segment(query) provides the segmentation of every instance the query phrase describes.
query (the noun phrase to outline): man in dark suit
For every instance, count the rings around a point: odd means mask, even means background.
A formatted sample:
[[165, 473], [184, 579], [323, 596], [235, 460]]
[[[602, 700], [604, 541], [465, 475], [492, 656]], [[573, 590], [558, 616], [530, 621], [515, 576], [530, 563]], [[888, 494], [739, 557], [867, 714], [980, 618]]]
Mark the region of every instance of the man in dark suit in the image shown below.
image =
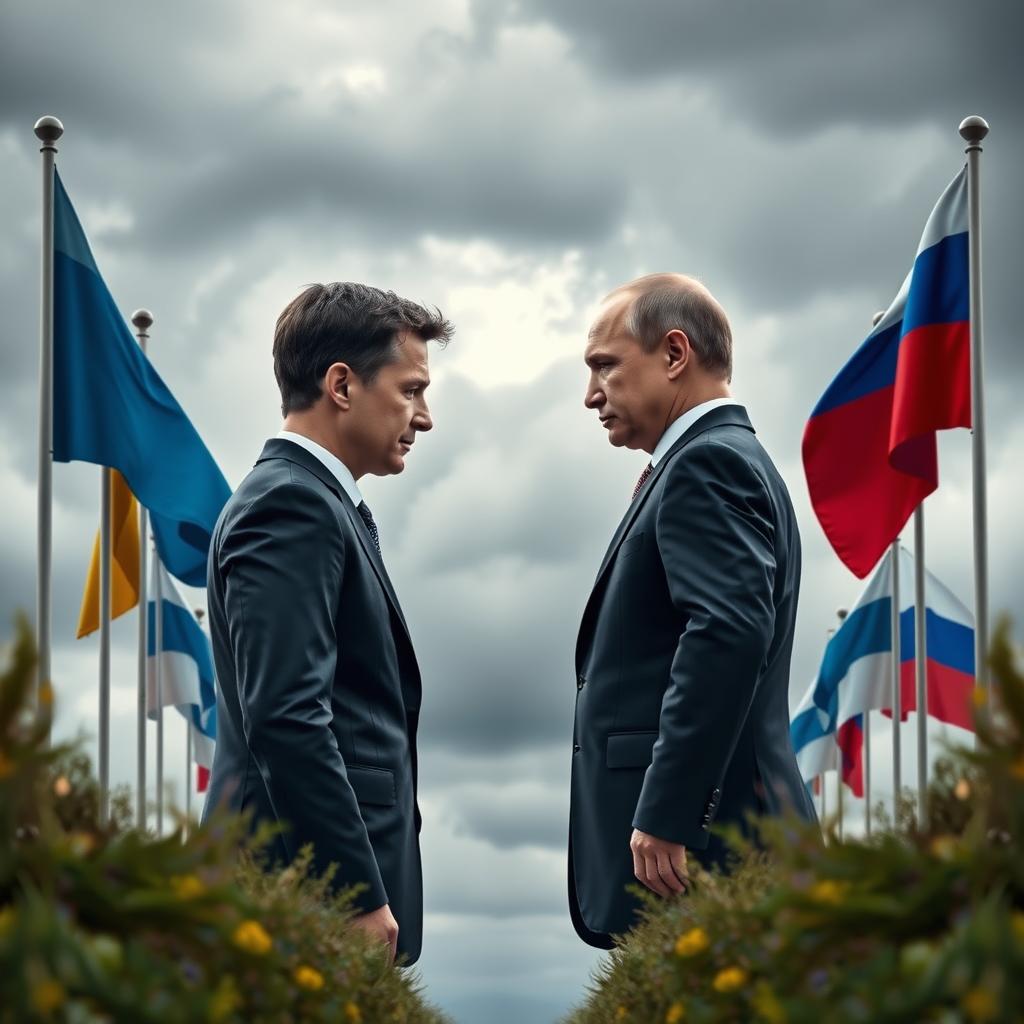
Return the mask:
[[361, 885], [356, 922], [413, 963], [420, 955], [422, 927], [422, 882], [418, 836], [416, 737], [422, 685], [410, 636], [382, 558], [376, 524], [357, 487], [361, 476], [399, 474], [417, 434], [433, 427], [424, 394], [429, 383], [427, 342], [448, 340], [452, 328], [440, 315], [390, 293], [354, 283], [309, 286], [278, 318], [273, 347], [275, 372], [282, 398], [283, 432], [267, 442], [257, 463], [224, 508], [213, 537], [208, 566], [209, 617], [218, 683], [218, 738], [207, 809], [221, 806], [286, 826], [273, 853], [289, 862], [304, 844], [313, 844], [317, 872], [335, 862], [337, 886]]
[[645, 450], [651, 456], [601, 565], [583, 616], [576, 648], [576, 692], [569, 845], [569, 900], [574, 927], [586, 943], [606, 949], [634, 924], [638, 902], [625, 888], [637, 880], [664, 898], [686, 890], [688, 849], [706, 866], [725, 863], [726, 848], [709, 830], [713, 822], [745, 825], [747, 813], [780, 814], [789, 809], [812, 821], [814, 808], [800, 777], [789, 737], [788, 681], [800, 574], [800, 539], [786, 486], [754, 433], [746, 411], [731, 398], [732, 340], [726, 314], [702, 285], [681, 275], [658, 274], [636, 280], [609, 294], [589, 335], [585, 358], [591, 373], [584, 404], [597, 412], [613, 446]]

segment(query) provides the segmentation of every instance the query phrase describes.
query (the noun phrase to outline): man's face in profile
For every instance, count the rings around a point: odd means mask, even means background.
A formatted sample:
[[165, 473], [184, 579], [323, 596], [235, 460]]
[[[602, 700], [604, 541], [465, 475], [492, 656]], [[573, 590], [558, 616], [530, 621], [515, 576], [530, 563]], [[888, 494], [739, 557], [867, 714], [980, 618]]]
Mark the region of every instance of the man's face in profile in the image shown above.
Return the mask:
[[412, 332], [401, 332], [394, 343], [394, 358], [380, 369], [370, 385], [354, 379], [350, 392], [352, 400], [351, 418], [349, 422], [350, 436], [366, 459], [367, 472], [377, 475], [400, 474], [405, 466], [405, 459], [418, 433], [432, 429], [432, 422], [424, 393], [430, 382], [428, 365], [427, 342]]

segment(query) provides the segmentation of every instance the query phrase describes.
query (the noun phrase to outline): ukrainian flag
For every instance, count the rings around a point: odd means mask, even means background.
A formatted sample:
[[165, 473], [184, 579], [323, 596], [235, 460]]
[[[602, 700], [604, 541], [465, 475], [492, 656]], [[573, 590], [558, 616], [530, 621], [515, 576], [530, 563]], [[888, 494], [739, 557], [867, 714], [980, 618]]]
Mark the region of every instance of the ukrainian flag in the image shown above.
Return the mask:
[[81, 226], [60, 179], [55, 170], [54, 263], [53, 459], [60, 462], [83, 461], [117, 469], [138, 501], [149, 510], [154, 539], [161, 561], [173, 575], [190, 586], [205, 586], [207, 553], [215, 523], [231, 489], [193, 425], [134, 339], [102, 279]]

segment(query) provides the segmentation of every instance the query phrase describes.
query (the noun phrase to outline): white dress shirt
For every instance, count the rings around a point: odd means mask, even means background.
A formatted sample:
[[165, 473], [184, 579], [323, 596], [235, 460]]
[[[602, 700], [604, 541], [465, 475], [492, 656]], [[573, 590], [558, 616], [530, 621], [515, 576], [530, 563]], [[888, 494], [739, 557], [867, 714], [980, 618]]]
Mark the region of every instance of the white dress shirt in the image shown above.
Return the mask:
[[289, 441], [303, 448], [318, 459], [333, 475], [357, 508], [362, 503], [363, 499], [354, 477], [348, 467], [332, 453], [322, 446], [308, 437], [294, 432], [283, 430], [276, 434], [277, 438]]
[[723, 397], [700, 403], [681, 415], [668, 426], [655, 448], [650, 459], [652, 467], [656, 466], [660, 460], [689, 428], [707, 413], [714, 409], [722, 406], [739, 404], [733, 397]]

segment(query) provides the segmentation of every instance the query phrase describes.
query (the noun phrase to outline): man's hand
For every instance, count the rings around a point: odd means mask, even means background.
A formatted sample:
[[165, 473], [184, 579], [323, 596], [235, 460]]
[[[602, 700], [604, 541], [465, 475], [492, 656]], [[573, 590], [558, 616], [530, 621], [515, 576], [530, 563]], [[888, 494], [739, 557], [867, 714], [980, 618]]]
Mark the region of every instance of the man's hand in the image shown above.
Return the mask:
[[390, 905], [386, 904], [376, 910], [354, 918], [352, 922], [353, 926], [363, 929], [390, 948], [390, 962], [394, 961], [396, 955], [399, 926], [397, 921], [390, 910]]
[[634, 872], [637, 879], [654, 892], [663, 897], [686, 891], [689, 880], [687, 872], [686, 853], [684, 845], [668, 842], [634, 828], [630, 843], [634, 864]]

